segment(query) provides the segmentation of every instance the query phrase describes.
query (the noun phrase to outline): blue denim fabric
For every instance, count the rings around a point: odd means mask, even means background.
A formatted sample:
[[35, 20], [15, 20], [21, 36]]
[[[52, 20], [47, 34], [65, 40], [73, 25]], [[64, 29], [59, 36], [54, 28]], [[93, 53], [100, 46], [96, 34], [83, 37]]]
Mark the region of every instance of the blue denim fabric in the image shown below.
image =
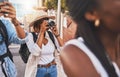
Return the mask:
[[36, 77], [57, 77], [57, 69], [56, 65], [51, 65], [51, 66], [47, 68], [43, 67], [37, 69], [37, 73]]
[[[0, 17], [0, 21], [1, 19], [2, 21], [6, 27], [8, 34], [8, 39], [10, 45], [12, 43], [19, 44], [25, 43], [25, 40], [19, 39], [17, 36], [15, 28], [14, 28], [12, 23], [7, 19], [3, 18]], [[7, 73], [9, 76], [10, 77], [16, 77], [17, 73], [14, 63], [11, 61], [9, 57], [5, 57], [7, 58], [4, 58], [6, 67], [5, 68], [7, 72]], [[7, 51], [6, 52], [7, 49], [5, 43], [6, 42], [2, 42], [1, 44], [0, 42], [0, 55], [2, 55], [6, 53]], [[0, 40], [1, 42], [3, 37], [2, 37], [0, 33]]]

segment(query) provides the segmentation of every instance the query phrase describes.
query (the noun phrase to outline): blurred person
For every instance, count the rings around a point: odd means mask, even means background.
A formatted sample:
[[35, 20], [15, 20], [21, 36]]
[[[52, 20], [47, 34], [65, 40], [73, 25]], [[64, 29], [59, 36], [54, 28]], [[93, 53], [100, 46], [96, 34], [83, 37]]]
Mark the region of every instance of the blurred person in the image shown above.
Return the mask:
[[63, 36], [64, 42], [66, 42], [70, 40], [75, 38], [75, 36], [77, 25], [72, 19], [71, 16], [67, 15], [66, 16], [66, 23], [67, 27], [63, 27]]
[[[25, 73], [25, 77], [57, 77], [57, 71], [55, 59], [55, 46], [56, 45], [58, 49], [63, 45], [63, 43], [62, 39], [61, 39], [57, 29], [56, 24], [53, 24], [50, 28], [50, 24], [48, 24], [49, 19], [54, 19], [54, 17], [52, 16], [42, 15], [38, 17], [32, 22], [31, 21], [30, 27], [33, 27], [34, 33], [36, 34], [37, 38], [36, 42], [34, 42], [33, 37], [33, 36], [30, 32], [27, 37], [27, 39], [30, 41], [26, 41], [27, 47], [28, 45], [28, 48], [31, 53], [28, 60], [26, 67]], [[49, 30], [53, 35], [55, 39], [55, 44], [54, 46], [54, 44], [50, 38], [50, 35], [48, 33]]]
[[67, 28], [71, 25], [73, 21], [71, 17], [68, 15], [66, 17], [67, 24]]
[[120, 1], [118, 0], [67, 0], [67, 4], [70, 14], [75, 22], [77, 23], [77, 26], [76, 39], [70, 41], [66, 43], [60, 55], [61, 55], [61, 62], [62, 60], [64, 70], [68, 77], [120, 77], [120, 34]]
[[[19, 22], [16, 17], [16, 11], [14, 7], [13, 7], [11, 3], [7, 2], [0, 2], [0, 21], [1, 21], [0, 23], [3, 24], [4, 24], [4, 25], [0, 25], [1, 26], [0, 29], [0, 77], [16, 77], [17, 75], [16, 69], [14, 64], [12, 60], [12, 58], [11, 60], [8, 54], [9, 53], [8, 50], [8, 46], [12, 43], [18, 44], [25, 43], [25, 40], [22, 39], [25, 37], [25, 33], [23, 29], [21, 27]], [[8, 39], [7, 42], [8, 40], [7, 44], [6, 41], [5, 41], [7, 36], [4, 37], [2, 33], [3, 28], [1, 27], [3, 26], [5, 25], [5, 26], [7, 32], [8, 33], [4, 35], [8, 35]], [[11, 23], [10, 21], [11, 19]], [[5, 32], [4, 30], [3, 32]]]

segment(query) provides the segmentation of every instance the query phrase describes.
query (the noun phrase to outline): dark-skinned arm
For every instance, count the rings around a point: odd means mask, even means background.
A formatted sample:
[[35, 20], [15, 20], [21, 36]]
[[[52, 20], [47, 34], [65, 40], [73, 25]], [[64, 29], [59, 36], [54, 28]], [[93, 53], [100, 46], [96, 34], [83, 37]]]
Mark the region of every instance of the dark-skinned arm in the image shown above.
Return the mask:
[[70, 45], [66, 46], [62, 51], [61, 50], [60, 57], [64, 70], [68, 77], [100, 77], [100, 76], [97, 72], [93, 65], [88, 57], [82, 50], [77, 47], [72, 45]]

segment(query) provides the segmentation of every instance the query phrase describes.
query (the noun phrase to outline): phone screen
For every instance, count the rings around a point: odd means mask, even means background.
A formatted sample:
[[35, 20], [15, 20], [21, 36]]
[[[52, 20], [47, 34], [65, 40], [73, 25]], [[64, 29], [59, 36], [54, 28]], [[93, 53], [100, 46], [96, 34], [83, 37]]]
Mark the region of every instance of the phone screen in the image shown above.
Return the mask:
[[8, 0], [0, 0], [0, 2], [8, 2]]
[[4, 0], [0, 0], [0, 2], [4, 2]]
[[8, 2], [8, 0], [3, 0], [6, 2]]

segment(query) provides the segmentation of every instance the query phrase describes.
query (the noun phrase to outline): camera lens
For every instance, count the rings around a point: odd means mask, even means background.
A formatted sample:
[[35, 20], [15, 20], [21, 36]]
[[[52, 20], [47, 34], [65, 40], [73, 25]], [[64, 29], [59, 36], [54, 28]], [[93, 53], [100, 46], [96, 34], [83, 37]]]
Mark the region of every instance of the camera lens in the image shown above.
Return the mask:
[[49, 23], [48, 21], [48, 25], [51, 27], [55, 26], [55, 22], [54, 21], [50, 21]]

